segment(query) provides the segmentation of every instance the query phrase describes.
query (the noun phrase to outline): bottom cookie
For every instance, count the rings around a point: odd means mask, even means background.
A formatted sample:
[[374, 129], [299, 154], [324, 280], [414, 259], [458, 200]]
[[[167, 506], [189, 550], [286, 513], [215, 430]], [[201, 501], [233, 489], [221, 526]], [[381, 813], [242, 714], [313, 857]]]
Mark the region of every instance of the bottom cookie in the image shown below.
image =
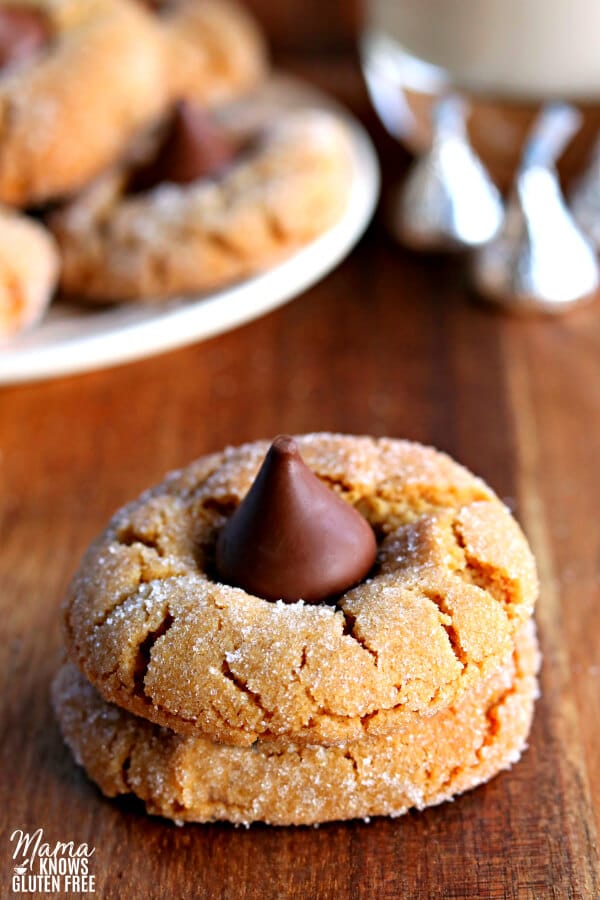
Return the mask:
[[378, 815], [399, 816], [411, 808], [419, 809], [442, 802], [485, 781], [517, 761], [525, 746], [538, 691], [536, 678], [539, 656], [533, 623], [528, 623], [518, 636], [512, 661], [456, 705], [391, 736], [365, 739], [342, 747], [279, 747], [270, 743], [258, 743], [247, 749], [221, 745], [204, 738], [179, 736], [105, 702], [71, 663], [58, 672], [53, 687], [53, 703], [65, 740], [79, 763], [107, 796], [132, 793], [143, 800], [149, 813], [165, 816], [179, 823], [223, 820], [243, 824], [259, 821], [277, 825], [308, 824]]

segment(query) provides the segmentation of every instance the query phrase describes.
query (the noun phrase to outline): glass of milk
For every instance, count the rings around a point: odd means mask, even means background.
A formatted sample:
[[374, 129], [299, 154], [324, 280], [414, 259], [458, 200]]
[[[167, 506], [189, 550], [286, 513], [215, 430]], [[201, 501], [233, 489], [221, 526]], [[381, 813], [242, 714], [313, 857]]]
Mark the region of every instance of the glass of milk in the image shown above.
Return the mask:
[[536, 102], [557, 98], [585, 102], [600, 100], [600, 0], [368, 0], [369, 32], [382, 33], [394, 40], [409, 57], [439, 69], [455, 88], [504, 100]]

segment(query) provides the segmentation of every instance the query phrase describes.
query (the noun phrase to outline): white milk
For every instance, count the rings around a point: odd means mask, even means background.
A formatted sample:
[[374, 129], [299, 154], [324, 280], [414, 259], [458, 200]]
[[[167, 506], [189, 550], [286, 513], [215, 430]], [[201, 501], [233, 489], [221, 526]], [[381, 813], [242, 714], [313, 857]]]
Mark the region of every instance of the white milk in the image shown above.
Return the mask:
[[371, 24], [397, 39], [412, 55], [444, 68], [459, 87], [504, 96], [514, 96], [530, 99], [558, 97], [588, 100], [600, 98], [600, 0], [370, 0]]

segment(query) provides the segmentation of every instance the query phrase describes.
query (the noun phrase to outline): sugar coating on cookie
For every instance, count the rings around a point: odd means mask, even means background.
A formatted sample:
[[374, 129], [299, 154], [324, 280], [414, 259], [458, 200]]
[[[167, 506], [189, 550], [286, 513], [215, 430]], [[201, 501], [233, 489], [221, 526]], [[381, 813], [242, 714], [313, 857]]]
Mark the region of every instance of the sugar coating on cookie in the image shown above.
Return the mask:
[[371, 735], [388, 735], [450, 706], [508, 663], [517, 631], [531, 614], [538, 590], [535, 564], [521, 530], [504, 505], [484, 483], [442, 453], [407, 441], [315, 433], [296, 438], [303, 459], [321, 479], [368, 519], [379, 539], [379, 563], [367, 581], [340, 596], [336, 606], [274, 603], [218, 582], [213, 573], [214, 546], [219, 532], [250, 487], [269, 446], [260, 441], [200, 459], [120, 511], [87, 553], [65, 599], [64, 634], [68, 654], [103, 697], [140, 716], [183, 734], [204, 735], [230, 745], [247, 746], [258, 740], [294, 744], [340, 745]]
[[[162, 34], [152, 17], [133, 0], [41, 0], [36, 6], [47, 16], [51, 31], [48, 43], [24, 63], [0, 72], [0, 105], [4, 112], [0, 122], [0, 201], [17, 206], [25, 206], [43, 202], [79, 188], [117, 158], [137, 131], [165, 109], [171, 98], [167, 80], [168, 59]], [[32, 8], [26, 0], [14, 0], [14, 7]]]
[[349, 198], [352, 176], [351, 144], [345, 127], [331, 114], [314, 110], [284, 112], [273, 121], [273, 116], [243, 137], [251, 147], [219, 178], [205, 178], [183, 185], [165, 182], [144, 193], [128, 193], [130, 167], [117, 167], [48, 219], [60, 247], [63, 259], [61, 282], [62, 290], [88, 302], [102, 302], [129, 299], [159, 300], [173, 295], [211, 290], [274, 265], [333, 225], [342, 214]]
[[421, 809], [441, 802], [478, 785], [517, 762], [525, 746], [537, 690], [538, 653], [532, 621], [518, 632], [513, 654], [500, 670], [480, 683], [457, 704], [386, 737], [366, 737], [343, 747], [279, 746], [262, 742], [251, 748], [227, 747], [203, 737], [183, 737], [106, 703], [71, 663], [59, 671], [53, 687], [53, 701], [63, 734], [76, 759], [107, 796], [131, 793], [142, 799], [149, 813], [165, 816], [181, 823], [221, 820], [247, 824], [258, 820], [278, 825], [305, 824], [378, 815], [399, 816], [411, 808]]
[[224, 0], [170, 0], [162, 14], [161, 23], [164, 28], [169, 61], [168, 75], [173, 96], [191, 98], [209, 105], [222, 104], [256, 87], [267, 73], [267, 53], [264, 39], [257, 25], [243, 6]]

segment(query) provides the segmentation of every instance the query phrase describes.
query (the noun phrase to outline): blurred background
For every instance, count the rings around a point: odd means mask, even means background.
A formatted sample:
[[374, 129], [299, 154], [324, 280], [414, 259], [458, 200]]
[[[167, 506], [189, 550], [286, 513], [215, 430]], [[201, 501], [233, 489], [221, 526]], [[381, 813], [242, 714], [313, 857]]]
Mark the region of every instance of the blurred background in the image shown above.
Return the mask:
[[281, 56], [319, 54], [344, 54], [354, 46], [364, 15], [363, 2], [358, 0], [288, 0], [276, 4], [268, 0], [244, 0], [245, 4], [259, 19], [267, 32], [276, 59]]

